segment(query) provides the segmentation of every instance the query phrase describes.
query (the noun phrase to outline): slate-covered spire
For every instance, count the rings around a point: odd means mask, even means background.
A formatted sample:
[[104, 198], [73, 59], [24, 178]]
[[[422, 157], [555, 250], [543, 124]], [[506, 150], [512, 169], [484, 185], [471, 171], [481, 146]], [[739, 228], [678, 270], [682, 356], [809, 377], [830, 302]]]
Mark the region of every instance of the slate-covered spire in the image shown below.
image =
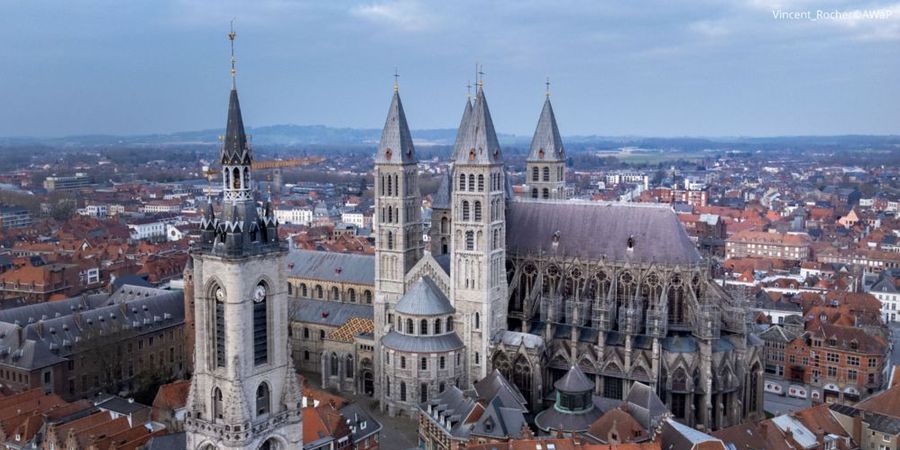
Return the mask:
[[466, 131], [472, 115], [472, 105], [471, 100], [467, 95], [467, 97], [461, 121], [458, 128], [452, 154], [450, 159], [451, 163], [456, 161], [462, 151]]
[[230, 93], [227, 122], [221, 158], [221, 164], [230, 166], [239, 165], [251, 165], [252, 157], [244, 127], [242, 117], [238, 96], [236, 88], [233, 87]]
[[565, 158], [565, 154], [562, 141], [550, 100], [548, 95], [545, 100], [541, 114], [531, 143], [530, 152], [527, 158], [527, 162], [542, 162], [563, 161]]
[[395, 88], [393, 96], [377, 151], [375, 160], [376, 164], [413, 164], [417, 162], [412, 139], [400, 98], [398, 89]]
[[460, 151], [455, 160], [456, 164], [492, 164], [502, 162], [502, 155], [487, 103], [481, 83], [479, 83], [474, 104], [472, 110], [461, 145]]

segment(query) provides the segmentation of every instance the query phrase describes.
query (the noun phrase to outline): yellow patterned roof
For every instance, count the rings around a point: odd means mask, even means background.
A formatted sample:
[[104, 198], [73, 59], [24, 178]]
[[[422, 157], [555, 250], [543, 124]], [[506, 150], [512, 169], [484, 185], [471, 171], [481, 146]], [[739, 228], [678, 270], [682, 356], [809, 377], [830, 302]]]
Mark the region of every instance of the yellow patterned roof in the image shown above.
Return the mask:
[[361, 333], [374, 333], [374, 324], [372, 320], [358, 317], [354, 317], [349, 320], [330, 334], [329, 339], [344, 342], [352, 342], [353, 337]]

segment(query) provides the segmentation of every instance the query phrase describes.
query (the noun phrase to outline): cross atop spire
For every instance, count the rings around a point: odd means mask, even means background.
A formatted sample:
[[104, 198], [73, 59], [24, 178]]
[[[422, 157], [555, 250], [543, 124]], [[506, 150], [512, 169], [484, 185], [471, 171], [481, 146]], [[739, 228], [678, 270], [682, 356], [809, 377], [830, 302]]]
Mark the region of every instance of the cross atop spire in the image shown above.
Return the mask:
[[395, 67], [395, 71], [393, 76], [394, 78], [394, 82], [393, 86], [394, 92], [398, 92], [399, 90], [399, 85], [398, 80], [400, 75], [399, 74], [397, 67]]
[[466, 84], [467, 90], [467, 100], [471, 101], [471, 91], [472, 85], [471, 81], [467, 81], [467, 86]]
[[484, 77], [485, 73], [483, 71], [483, 65], [477, 64], [476, 63], [477, 73], [476, 71], [477, 79], [477, 85], [479, 88], [483, 88], [484, 82]]
[[230, 23], [230, 31], [228, 35], [228, 38], [230, 42], [231, 50], [231, 66], [232, 88], [236, 88], [236, 60], [234, 48], [234, 42], [236, 37], [236, 33], [234, 30], [234, 19], [232, 19]]
[[545, 86], [546, 86], [546, 90], [545, 94], [548, 99], [550, 96], [550, 80], [549, 75], [546, 79]]

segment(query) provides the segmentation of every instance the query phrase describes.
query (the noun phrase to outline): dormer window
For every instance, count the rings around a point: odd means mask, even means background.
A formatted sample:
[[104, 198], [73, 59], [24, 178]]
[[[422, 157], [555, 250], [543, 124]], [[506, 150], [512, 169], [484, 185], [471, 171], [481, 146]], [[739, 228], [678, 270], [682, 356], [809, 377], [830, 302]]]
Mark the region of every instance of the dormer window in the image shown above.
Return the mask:
[[385, 152], [385, 159], [389, 161], [391, 160], [392, 156], [392, 151], [389, 147]]
[[635, 241], [633, 235], [628, 237], [626, 244], [628, 250], [632, 250], [634, 249]]

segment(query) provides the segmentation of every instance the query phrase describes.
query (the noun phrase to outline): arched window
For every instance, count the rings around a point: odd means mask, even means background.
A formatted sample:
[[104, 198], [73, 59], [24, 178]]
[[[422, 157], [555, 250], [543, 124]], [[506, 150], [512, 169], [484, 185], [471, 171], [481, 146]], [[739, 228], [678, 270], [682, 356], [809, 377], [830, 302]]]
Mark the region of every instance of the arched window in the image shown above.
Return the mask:
[[480, 329], [480, 313], [476, 312], [474, 316], [474, 328], [477, 329], [475, 330]]
[[339, 363], [338, 356], [333, 351], [330, 356], [330, 375], [333, 376], [338, 376], [339, 374]]
[[249, 189], [250, 185], [250, 173], [249, 168], [245, 167], [243, 169], [243, 179], [242, 188], [245, 189]]
[[548, 199], [549, 197], [549, 190], [548, 188], [544, 188], [542, 192], [542, 198], [544, 199]]
[[366, 290], [364, 294], [366, 304], [371, 304], [372, 302], [372, 292], [368, 290]]
[[468, 221], [470, 217], [470, 206], [468, 201], [463, 201], [462, 204], [462, 220], [464, 221]]
[[231, 180], [230, 174], [231, 174], [230, 170], [225, 169], [227, 170], [223, 170], [224, 176], [224, 185], [226, 189], [227, 189], [230, 184], [230, 178]]
[[471, 191], [475, 191], [475, 175], [473, 174], [469, 174], [468, 179], [468, 190]]
[[345, 361], [345, 377], [348, 378], [354, 378], [353, 359], [352, 355], [347, 355]]
[[439, 369], [445, 369], [446, 361], [445, 356], [440, 356], [439, 359]]
[[500, 230], [497, 229], [493, 230], [492, 244], [492, 248], [495, 249], [499, 248], [499, 231]]
[[549, 167], [545, 166], [542, 171], [543, 173], [543, 181], [547, 182], [550, 181], [550, 171]]
[[440, 254], [446, 254], [450, 251], [449, 250], [446, 237], [442, 237], [440, 243], [441, 247]]
[[454, 321], [452, 316], [451, 316], [447, 318], [447, 332], [452, 332], [454, 329]]
[[439, 318], [435, 320], [434, 325], [434, 334], [441, 334], [442, 332], [442, 322]]
[[391, 231], [387, 231], [387, 248], [389, 249], [393, 249], [394, 245], [393, 233]]
[[459, 189], [460, 191], [464, 191], [465, 190], [466, 178], [465, 174], [462, 174], [462, 172], [459, 176]]
[[387, 223], [392, 223], [394, 222], [393, 215], [393, 208], [390, 206], [388, 206], [387, 211]]
[[406, 386], [405, 382], [401, 381], [400, 386], [400, 401], [406, 401], [406, 394], [407, 394], [406, 390]]
[[315, 293], [315, 297], [319, 299], [323, 299], [324, 294], [323, 287], [320, 285], [316, 285], [314, 289]]
[[270, 407], [270, 394], [268, 386], [265, 382], [261, 383], [257, 390], [256, 395], [256, 406], [257, 416], [268, 414]]
[[292, 296], [294, 291], [293, 286], [293, 285], [289, 283], [287, 284], [288, 290], [288, 295], [291, 296]]
[[425, 382], [420, 385], [420, 403], [426, 403], [428, 400], [428, 386]]
[[381, 177], [381, 181], [379, 185], [379, 189], [380, 195], [385, 195], [385, 177], [383, 174]]
[[348, 291], [349, 302], [355, 303], [357, 301], [356, 297], [356, 293], [354, 289], [353, 288], [349, 288]]
[[213, 415], [214, 419], [222, 419], [224, 410], [223, 403], [223, 396], [221, 391], [217, 386], [213, 392], [213, 400], [212, 404], [213, 408]]
[[323, 330], [319, 330], [319, 338], [320, 340], [324, 340], [325, 338], [325, 331]]
[[387, 181], [387, 194], [388, 196], [392, 195], [392, 177], [389, 175], [388, 174]]
[[240, 189], [241, 175], [239, 170], [236, 166], [233, 170], [232, 179], [232, 189], [236, 189], [234, 190]]
[[476, 222], [481, 221], [482, 217], [482, 205], [480, 201], [475, 201], [474, 204], [474, 219]]
[[309, 328], [305, 327], [303, 329], [303, 338], [305, 339], [309, 339], [310, 335], [309, 330]]
[[340, 295], [339, 290], [337, 287], [332, 287], [331, 290], [331, 294], [332, 300], [338, 300], [340, 299]]
[[441, 222], [440, 229], [442, 234], [450, 233], [449, 232], [449, 221], [447, 217], [442, 217]]
[[406, 332], [409, 334], [414, 334], [415, 331], [414, 326], [413, 320], [408, 318], [406, 321]]
[[214, 333], [216, 363], [216, 367], [225, 367], [226, 363], [225, 334], [225, 293], [220, 287], [216, 286], [213, 290], [215, 300]]
[[395, 196], [399, 196], [400, 184], [397, 173], [394, 176], [394, 190], [393, 195]]
[[[538, 189], [537, 188], [533, 188], [532, 191], [532, 198], [536, 199], [539, 198], [538, 191]], [[536, 167], [535, 170], [537, 170]]]
[[469, 251], [474, 251], [475, 249], [474, 236], [474, 232], [472, 231], [468, 231], [465, 233], [466, 245], [466, 250]]
[[267, 312], [267, 287], [265, 283], [261, 282], [257, 286], [254, 293], [253, 316], [254, 361], [255, 365], [266, 364], [268, 353]]
[[532, 177], [533, 181], [539, 181], [539, 171], [538, 167], [533, 167], [532, 172]]
[[478, 184], [477, 184], [479, 193], [484, 191], [484, 176], [483, 174], [479, 174], [478, 177]]
[[428, 335], [428, 323], [426, 319], [422, 319], [420, 323], [420, 334], [423, 335]]
[[307, 286], [304, 284], [306, 283], [301, 283], [300, 286], [300, 296], [303, 297], [307, 297], [308, 293]]

